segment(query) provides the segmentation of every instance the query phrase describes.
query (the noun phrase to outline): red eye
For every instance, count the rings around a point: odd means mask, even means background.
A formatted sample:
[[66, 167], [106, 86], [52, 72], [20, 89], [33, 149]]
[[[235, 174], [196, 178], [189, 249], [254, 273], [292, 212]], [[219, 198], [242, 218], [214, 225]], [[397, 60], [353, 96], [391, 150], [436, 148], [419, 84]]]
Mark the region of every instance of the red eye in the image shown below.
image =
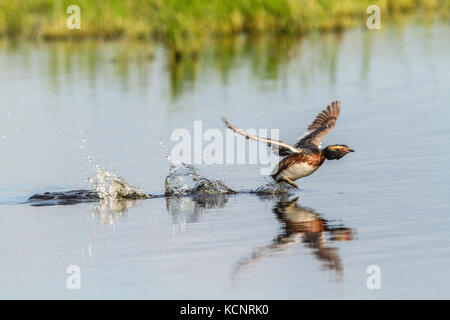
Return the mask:
[[340, 148], [340, 150], [346, 150], [344, 148]]

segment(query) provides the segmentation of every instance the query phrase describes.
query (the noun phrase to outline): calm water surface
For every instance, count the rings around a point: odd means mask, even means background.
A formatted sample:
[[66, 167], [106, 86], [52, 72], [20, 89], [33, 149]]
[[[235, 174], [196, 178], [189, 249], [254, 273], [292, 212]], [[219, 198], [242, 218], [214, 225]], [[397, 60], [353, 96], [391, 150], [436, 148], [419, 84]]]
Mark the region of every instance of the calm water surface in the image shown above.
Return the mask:
[[[450, 104], [450, 26], [438, 24], [430, 26], [409, 26], [370, 32], [356, 30], [337, 35], [314, 35], [301, 39], [268, 38], [221, 40], [204, 49], [197, 60], [169, 61], [164, 47], [132, 43], [0, 43], [0, 267], [0, 298], [339, 298], [450, 298], [449, 132]], [[149, 193], [162, 194], [169, 164], [156, 138], [160, 137], [171, 147], [170, 133], [179, 127], [192, 131], [194, 120], [203, 120], [203, 129], [219, 128], [225, 132], [219, 116], [225, 115], [241, 128], [280, 128], [281, 139], [292, 144], [320, 110], [335, 98], [343, 101], [342, 113], [335, 129], [325, 139], [323, 144], [346, 143], [357, 151], [338, 161], [329, 161], [313, 175], [299, 181], [302, 191], [287, 197], [279, 198], [242, 194], [221, 197], [211, 202], [185, 197], [36, 207], [21, 203], [34, 193], [91, 187], [85, 178], [95, 176], [95, 168], [87, 157]], [[265, 183], [257, 165], [207, 165], [198, 167], [208, 178], [221, 179], [234, 190], [254, 189]], [[81, 269], [81, 290], [67, 290], [67, 266], [78, 265]], [[369, 290], [366, 284], [370, 264], [381, 268], [381, 290]]]

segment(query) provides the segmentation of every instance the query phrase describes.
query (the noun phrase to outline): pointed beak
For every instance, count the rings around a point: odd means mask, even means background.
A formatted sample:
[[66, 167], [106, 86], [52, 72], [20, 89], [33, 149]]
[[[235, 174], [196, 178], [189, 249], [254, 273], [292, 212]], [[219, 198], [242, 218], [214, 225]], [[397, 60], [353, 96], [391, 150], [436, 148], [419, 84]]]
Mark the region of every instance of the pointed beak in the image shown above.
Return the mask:
[[355, 152], [355, 150], [353, 149], [347, 149], [348, 152]]

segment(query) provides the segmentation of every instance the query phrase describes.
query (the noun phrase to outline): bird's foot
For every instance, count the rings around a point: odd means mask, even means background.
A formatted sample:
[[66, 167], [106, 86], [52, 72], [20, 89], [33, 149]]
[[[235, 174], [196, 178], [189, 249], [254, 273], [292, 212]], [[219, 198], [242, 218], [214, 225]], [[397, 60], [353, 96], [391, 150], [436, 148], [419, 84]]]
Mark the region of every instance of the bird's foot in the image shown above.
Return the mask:
[[285, 182], [297, 189], [299, 189], [298, 185], [293, 182], [290, 178], [284, 177], [283, 180]]

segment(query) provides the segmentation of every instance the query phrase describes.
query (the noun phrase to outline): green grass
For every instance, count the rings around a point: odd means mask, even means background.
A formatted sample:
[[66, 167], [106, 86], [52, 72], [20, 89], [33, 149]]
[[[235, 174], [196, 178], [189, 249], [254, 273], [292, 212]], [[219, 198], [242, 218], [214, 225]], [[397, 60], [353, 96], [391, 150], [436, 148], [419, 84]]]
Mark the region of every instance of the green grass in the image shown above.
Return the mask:
[[[173, 49], [173, 58], [178, 59], [182, 53], [189, 52], [195, 54], [205, 38], [227, 36], [243, 33], [257, 34], [264, 33], [287, 34], [302, 34], [312, 31], [339, 30], [354, 26], [364, 26], [367, 16], [366, 9], [371, 4], [380, 5], [382, 23], [388, 20], [401, 20], [401, 16], [414, 12], [446, 18], [450, 17], [450, 0], [138, 0], [7, 0], [0, 0], [0, 36], [23, 37], [33, 39], [75, 39], [90, 38], [113, 39], [119, 38], [134, 39], [142, 39], [155, 38], [165, 42]], [[66, 8], [73, 3], [81, 7], [81, 30], [70, 30], [66, 28]]]

